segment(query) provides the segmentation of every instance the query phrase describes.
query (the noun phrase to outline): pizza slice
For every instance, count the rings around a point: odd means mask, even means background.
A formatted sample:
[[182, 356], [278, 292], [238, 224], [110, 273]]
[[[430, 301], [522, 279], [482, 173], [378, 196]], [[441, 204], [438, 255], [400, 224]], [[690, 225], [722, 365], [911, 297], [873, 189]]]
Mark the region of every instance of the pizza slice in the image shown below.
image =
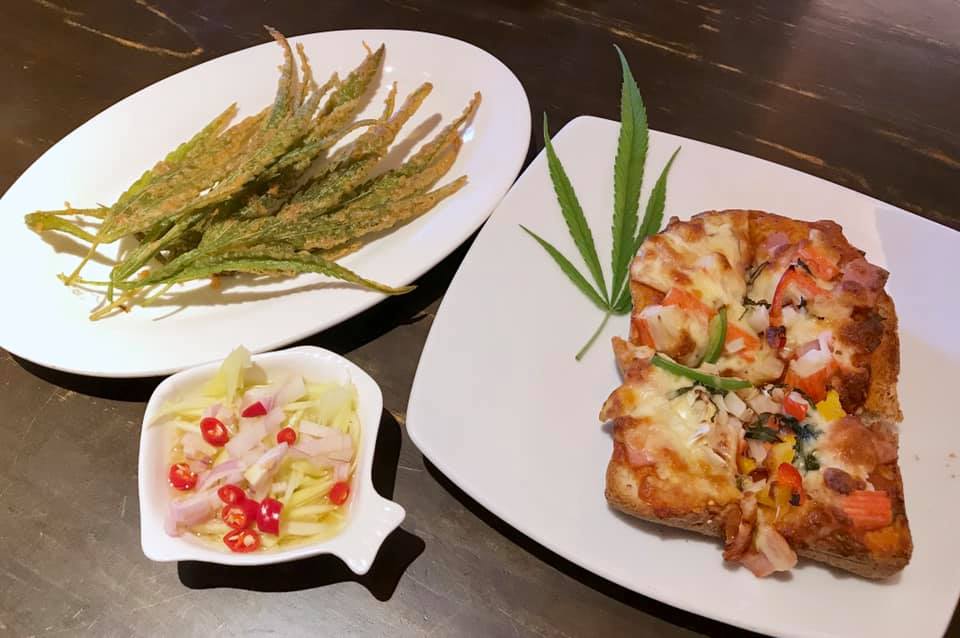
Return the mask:
[[741, 563], [759, 576], [792, 568], [800, 554], [874, 579], [889, 576], [907, 565], [912, 549], [897, 458], [900, 412], [896, 391], [899, 357], [895, 308], [883, 289], [887, 272], [868, 263], [844, 238], [839, 226], [831, 222], [806, 223], [756, 211], [717, 211], [700, 214], [688, 222], [673, 220], [663, 232], [647, 240], [630, 268], [634, 304], [629, 341], [614, 339], [614, 352], [624, 380], [603, 406], [600, 419], [614, 422], [614, 450], [607, 472], [606, 498], [616, 508], [641, 518], [724, 538], [724, 558]]

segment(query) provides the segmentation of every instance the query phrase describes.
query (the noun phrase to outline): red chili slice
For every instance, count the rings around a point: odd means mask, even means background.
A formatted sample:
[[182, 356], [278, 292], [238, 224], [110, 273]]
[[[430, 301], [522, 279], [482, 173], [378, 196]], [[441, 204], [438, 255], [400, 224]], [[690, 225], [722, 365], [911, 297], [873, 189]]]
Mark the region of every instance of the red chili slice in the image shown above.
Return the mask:
[[192, 471], [187, 463], [177, 463], [170, 466], [168, 477], [169, 484], [175, 489], [182, 491], [186, 491], [194, 488], [198, 480], [198, 475]]
[[336, 483], [331, 489], [329, 496], [330, 502], [338, 506], [344, 504], [349, 497], [350, 487], [348, 482], [342, 481]]
[[248, 406], [242, 411], [241, 416], [245, 418], [249, 418], [263, 416], [267, 414], [266, 408], [261, 401], [257, 401]]
[[289, 445], [293, 445], [297, 439], [297, 433], [292, 427], [285, 427], [278, 432], [276, 436], [276, 440], [278, 444], [282, 443], [286, 443]]
[[262, 532], [275, 535], [279, 534], [279, 522], [283, 504], [277, 500], [272, 498], [265, 498], [261, 501], [256, 520], [258, 529]]
[[254, 520], [249, 514], [243, 503], [227, 504], [221, 509], [221, 518], [228, 526], [234, 529], [245, 529], [251, 526]]
[[257, 519], [259, 514], [260, 504], [259, 502], [253, 499], [248, 498], [239, 504], [245, 511], [249, 520], [251, 521], [251, 526]]
[[229, 432], [225, 425], [218, 419], [214, 417], [206, 417], [201, 420], [200, 424], [201, 434], [206, 442], [216, 447], [222, 447], [229, 441]]
[[241, 503], [246, 500], [246, 496], [243, 490], [239, 486], [231, 484], [227, 484], [220, 487], [217, 492], [219, 497], [227, 505]]
[[249, 529], [234, 529], [226, 534], [223, 538], [224, 542], [231, 551], [239, 553], [247, 553], [255, 551], [260, 547], [261, 543], [260, 535], [255, 530]]

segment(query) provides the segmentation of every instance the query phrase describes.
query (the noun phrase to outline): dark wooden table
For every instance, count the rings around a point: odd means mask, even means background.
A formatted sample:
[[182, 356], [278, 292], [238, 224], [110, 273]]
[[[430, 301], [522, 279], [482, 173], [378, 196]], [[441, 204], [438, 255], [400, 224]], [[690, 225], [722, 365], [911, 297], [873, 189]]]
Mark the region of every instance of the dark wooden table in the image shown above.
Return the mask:
[[[0, 189], [6, 189], [27, 166], [63, 135], [114, 102], [178, 70], [266, 40], [261, 24], [269, 24], [288, 34], [362, 27], [420, 29], [458, 37], [487, 49], [511, 67], [527, 89], [536, 123], [545, 110], [556, 128], [580, 113], [616, 117], [618, 79], [610, 44], [618, 43], [630, 59], [646, 100], [653, 127], [764, 157], [872, 195], [954, 228], [960, 228], [960, 6], [953, 0], [859, 0], [720, 2], [713, 0], [451, 2], [447, 0], [180, 2], [108, 0], [2, 0], [1, 12]], [[379, 378], [386, 402], [374, 476], [379, 489], [407, 506], [408, 519], [385, 545], [371, 573], [358, 579], [336, 560], [320, 558], [260, 570], [149, 562], [140, 552], [136, 474], [138, 436], [144, 402], [159, 380], [115, 381], [69, 376], [0, 353], [0, 547], [0, 635], [378, 635], [576, 636], [729, 634], [737, 630], [671, 608], [604, 582], [520, 536], [461, 493], [417, 452], [404, 433], [405, 408], [416, 364], [441, 296], [465, 252], [466, 245], [423, 278], [415, 294], [389, 301], [308, 341], [345, 354]], [[537, 125], [529, 157], [541, 150]], [[960, 617], [955, 614], [951, 631], [960, 633]]]

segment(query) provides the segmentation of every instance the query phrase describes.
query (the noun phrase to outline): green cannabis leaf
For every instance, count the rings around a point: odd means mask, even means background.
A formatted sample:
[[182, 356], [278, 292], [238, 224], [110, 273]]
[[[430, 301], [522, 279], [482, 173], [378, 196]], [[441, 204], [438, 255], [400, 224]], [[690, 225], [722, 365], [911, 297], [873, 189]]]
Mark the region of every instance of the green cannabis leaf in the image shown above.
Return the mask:
[[545, 114], [543, 129], [548, 169], [562, 214], [570, 234], [593, 280], [594, 285], [554, 246], [525, 226], [520, 227], [535, 239], [576, 287], [605, 313], [602, 322], [576, 355], [576, 360], [580, 360], [602, 331], [612, 314], [621, 315], [630, 312], [629, 266], [645, 238], [659, 231], [663, 219], [668, 175], [679, 148], [671, 156], [652, 189], [642, 222], [638, 216], [639, 202], [648, 145], [648, 128], [645, 108], [634, 77], [620, 48], [615, 46], [622, 68], [621, 109], [621, 124], [614, 166], [614, 206], [612, 224], [611, 284], [608, 291], [591, 231], [572, 185], [552, 144]]

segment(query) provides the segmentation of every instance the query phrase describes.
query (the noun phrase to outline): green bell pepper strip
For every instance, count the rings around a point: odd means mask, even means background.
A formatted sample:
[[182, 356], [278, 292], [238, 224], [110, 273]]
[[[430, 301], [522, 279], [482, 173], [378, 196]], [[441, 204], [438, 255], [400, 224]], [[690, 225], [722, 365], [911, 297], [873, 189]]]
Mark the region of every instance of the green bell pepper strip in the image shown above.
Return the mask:
[[703, 360], [709, 363], [716, 363], [722, 352], [726, 337], [727, 327], [727, 313], [725, 305], [719, 311], [710, 321], [708, 329], [708, 340]]
[[724, 391], [730, 391], [749, 388], [753, 385], [748, 381], [730, 377], [722, 377], [705, 373], [680, 364], [659, 354], [655, 354], [650, 361], [653, 365], [673, 374], [690, 379], [708, 387]]

